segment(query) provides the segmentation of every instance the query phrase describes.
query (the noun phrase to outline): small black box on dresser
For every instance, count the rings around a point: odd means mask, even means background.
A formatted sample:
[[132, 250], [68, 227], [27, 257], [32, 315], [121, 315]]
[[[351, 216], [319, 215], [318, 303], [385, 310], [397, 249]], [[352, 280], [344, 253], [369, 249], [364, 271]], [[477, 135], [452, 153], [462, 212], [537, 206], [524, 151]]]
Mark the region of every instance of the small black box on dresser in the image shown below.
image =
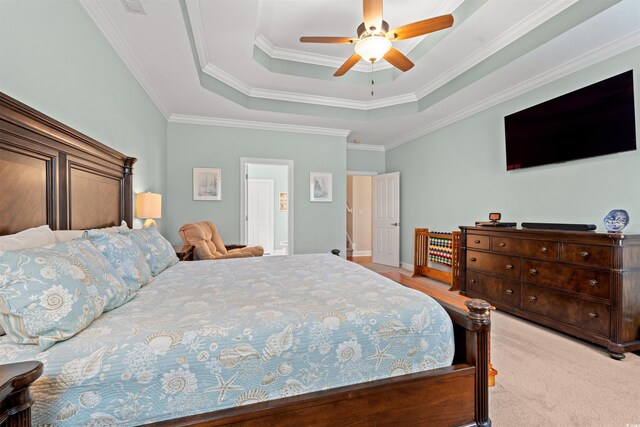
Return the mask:
[[498, 309], [606, 347], [613, 358], [622, 359], [625, 352], [640, 350], [640, 235], [568, 231], [478, 227], [462, 226], [459, 287], [464, 295], [486, 299]]

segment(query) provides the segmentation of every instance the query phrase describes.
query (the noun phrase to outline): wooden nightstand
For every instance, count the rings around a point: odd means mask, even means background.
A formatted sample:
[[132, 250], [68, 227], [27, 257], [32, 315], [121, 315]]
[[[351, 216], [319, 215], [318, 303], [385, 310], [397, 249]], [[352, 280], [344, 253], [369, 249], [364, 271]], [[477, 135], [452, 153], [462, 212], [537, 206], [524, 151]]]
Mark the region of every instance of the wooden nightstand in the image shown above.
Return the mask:
[[31, 408], [33, 401], [29, 394], [29, 387], [43, 372], [43, 363], [36, 361], [28, 361], [24, 362], [14, 363], [0, 366], [0, 425], [4, 426], [19, 427], [27, 427], [31, 426]]
[[176, 255], [180, 261], [193, 261], [193, 251], [194, 247], [191, 245], [178, 245], [173, 247], [175, 251]]

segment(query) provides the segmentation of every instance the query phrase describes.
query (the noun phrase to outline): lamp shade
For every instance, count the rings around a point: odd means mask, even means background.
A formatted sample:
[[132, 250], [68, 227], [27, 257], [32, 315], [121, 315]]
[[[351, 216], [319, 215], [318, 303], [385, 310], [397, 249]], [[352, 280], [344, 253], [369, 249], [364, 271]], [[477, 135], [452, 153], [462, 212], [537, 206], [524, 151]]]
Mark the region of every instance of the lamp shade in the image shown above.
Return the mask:
[[137, 193], [136, 198], [136, 218], [161, 218], [161, 194], [146, 192], [144, 193]]

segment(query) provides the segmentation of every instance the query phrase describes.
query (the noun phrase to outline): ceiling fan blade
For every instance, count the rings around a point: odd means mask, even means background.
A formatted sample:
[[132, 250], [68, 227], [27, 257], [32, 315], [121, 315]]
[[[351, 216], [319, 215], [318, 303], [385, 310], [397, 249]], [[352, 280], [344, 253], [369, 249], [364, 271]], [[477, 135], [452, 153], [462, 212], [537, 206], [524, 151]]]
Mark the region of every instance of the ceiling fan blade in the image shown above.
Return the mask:
[[306, 37], [302, 36], [304, 37], [300, 37], [300, 42], [305, 43], [324, 43], [345, 44], [356, 43], [359, 39], [355, 38], [345, 37], [322, 37], [324, 36], [316, 37], [314, 36], [310, 37]]
[[370, 31], [375, 32], [379, 32], [382, 27], [383, 0], [363, 0], [363, 13], [365, 28]]
[[391, 64], [402, 71], [405, 72], [412, 68], [414, 65], [414, 63], [402, 53], [393, 47], [384, 55], [384, 59]]
[[354, 53], [351, 57], [347, 59], [343, 65], [333, 74], [336, 77], [342, 76], [361, 60], [361, 56], [356, 53]]
[[387, 38], [395, 41], [412, 38], [447, 28], [452, 27], [454, 20], [453, 15], [449, 14], [427, 19], [402, 26], [387, 32]]

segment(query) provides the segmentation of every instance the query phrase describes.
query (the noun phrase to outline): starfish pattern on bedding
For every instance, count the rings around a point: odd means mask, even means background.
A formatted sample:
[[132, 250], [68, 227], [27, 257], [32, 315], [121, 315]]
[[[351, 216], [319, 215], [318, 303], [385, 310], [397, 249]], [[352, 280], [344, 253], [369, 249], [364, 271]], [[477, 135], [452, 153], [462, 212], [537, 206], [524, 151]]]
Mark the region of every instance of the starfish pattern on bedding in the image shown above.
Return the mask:
[[376, 368], [377, 370], [384, 359], [391, 359], [395, 357], [394, 355], [390, 354], [386, 354], [386, 352], [389, 348], [390, 344], [385, 347], [385, 348], [381, 350], [378, 343], [375, 345], [376, 349], [376, 354], [370, 356], [366, 359], [376, 359]]
[[210, 387], [205, 390], [205, 392], [211, 392], [215, 391], [220, 393], [218, 399], [218, 404], [221, 404], [225, 397], [227, 391], [237, 390], [241, 390], [245, 389], [241, 386], [232, 385], [236, 379], [239, 373], [236, 373], [226, 382], [220, 374], [216, 373], [215, 375], [218, 383], [216, 387]]

